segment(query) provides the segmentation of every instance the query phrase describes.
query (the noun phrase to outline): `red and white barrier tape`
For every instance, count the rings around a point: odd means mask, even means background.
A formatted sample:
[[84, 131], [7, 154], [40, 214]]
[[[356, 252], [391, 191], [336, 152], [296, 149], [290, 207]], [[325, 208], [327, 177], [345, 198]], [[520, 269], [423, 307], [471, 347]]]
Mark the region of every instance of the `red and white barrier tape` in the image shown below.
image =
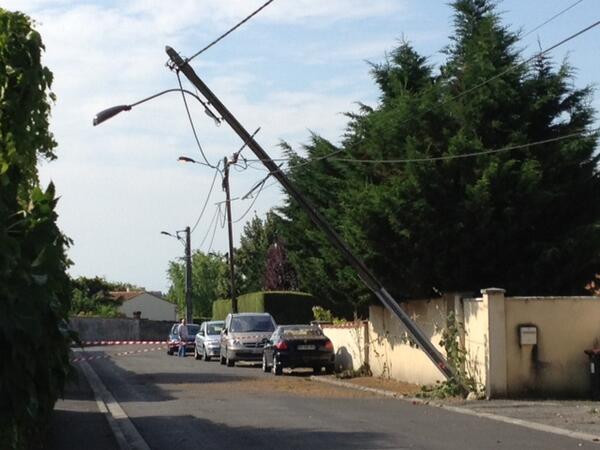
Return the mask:
[[118, 345], [162, 345], [166, 344], [166, 341], [142, 341], [136, 340], [131, 341], [123, 340], [100, 340], [96, 341], [81, 341], [82, 346], [95, 346]]
[[150, 348], [138, 350], [120, 352], [107, 355], [103, 354], [104, 355], [97, 355], [83, 356], [72, 358], [70, 361], [74, 363], [77, 362], [88, 361], [100, 359], [105, 359], [110, 358], [116, 356], [128, 356], [155, 351], [163, 350], [167, 348], [165, 345], [160, 347]]

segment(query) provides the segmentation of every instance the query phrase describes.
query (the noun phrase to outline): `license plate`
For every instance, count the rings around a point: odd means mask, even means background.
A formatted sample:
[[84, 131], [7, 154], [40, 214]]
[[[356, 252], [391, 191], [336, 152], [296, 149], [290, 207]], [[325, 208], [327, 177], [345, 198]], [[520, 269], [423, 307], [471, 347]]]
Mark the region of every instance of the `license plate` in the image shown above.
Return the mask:
[[315, 345], [298, 345], [297, 348], [299, 350], [315, 350]]

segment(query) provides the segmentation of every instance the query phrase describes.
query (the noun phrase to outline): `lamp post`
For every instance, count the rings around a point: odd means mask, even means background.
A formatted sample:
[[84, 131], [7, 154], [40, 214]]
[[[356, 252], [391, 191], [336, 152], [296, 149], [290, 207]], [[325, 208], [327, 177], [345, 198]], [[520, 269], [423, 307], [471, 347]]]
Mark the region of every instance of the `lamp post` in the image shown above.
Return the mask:
[[[231, 203], [229, 179], [229, 167], [237, 162], [239, 154], [239, 151], [234, 154], [231, 160], [229, 160], [225, 157], [223, 161], [224, 165], [222, 186], [226, 194], [226, 211], [228, 227], [229, 255], [228, 259], [230, 278], [230, 292], [232, 311], [234, 313], [238, 313], [235, 279], [234, 252], [233, 241], [232, 217], [231, 212]], [[192, 158], [184, 156], [179, 156], [178, 161], [198, 164], [198, 162]]]
[[[186, 320], [189, 324], [193, 322], [193, 306], [191, 289], [192, 291], [192, 272], [191, 249], [191, 236], [190, 227], [188, 226], [183, 230], [176, 231], [175, 235], [165, 231], [161, 231], [161, 234], [176, 238], [179, 241], [184, 245], [185, 249], [186, 272], [185, 275], [185, 293], [186, 315]], [[180, 237], [179, 233], [185, 233], [185, 241]]]
[[220, 125], [221, 120], [209, 109], [207, 104], [200, 97], [189, 90], [177, 88], [168, 89], [155, 94], [128, 105], [119, 105], [108, 108], [97, 113], [93, 120], [93, 125], [96, 126], [122, 112], [131, 110], [134, 107], [165, 94], [175, 92], [180, 92], [189, 95], [194, 98], [203, 105], [205, 113], [212, 119], [214, 120], [217, 125]]

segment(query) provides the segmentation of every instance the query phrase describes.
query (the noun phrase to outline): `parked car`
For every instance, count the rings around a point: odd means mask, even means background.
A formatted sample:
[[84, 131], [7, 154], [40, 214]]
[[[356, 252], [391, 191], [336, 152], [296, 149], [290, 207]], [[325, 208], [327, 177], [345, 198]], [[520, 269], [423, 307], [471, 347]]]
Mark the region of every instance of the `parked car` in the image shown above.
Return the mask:
[[315, 373], [320, 373], [323, 366], [328, 374], [334, 372], [334, 348], [332, 342], [326, 337], [318, 326], [312, 325], [287, 325], [278, 327], [264, 347], [262, 366], [264, 372], [272, 371], [276, 375], [281, 375], [285, 367], [293, 368], [306, 367], [313, 368]]
[[[168, 338], [167, 343], [167, 352], [170, 356], [178, 351], [179, 343], [179, 337], [177, 331], [179, 323], [175, 323], [171, 328]], [[187, 329], [188, 333], [188, 339], [186, 345], [186, 352], [194, 350], [195, 346], [195, 336], [198, 332], [200, 328], [198, 324], [186, 324]]]
[[213, 357], [218, 357], [220, 352], [220, 334], [224, 325], [224, 321], [208, 321], [201, 323], [200, 328], [195, 337], [194, 355], [196, 360], [204, 359], [205, 361], [209, 361]]
[[225, 324], [220, 337], [220, 362], [230, 367], [234, 365], [236, 361], [261, 361], [263, 350], [265, 342], [269, 339], [276, 327], [275, 321], [269, 313], [237, 313], [228, 315], [225, 320]]

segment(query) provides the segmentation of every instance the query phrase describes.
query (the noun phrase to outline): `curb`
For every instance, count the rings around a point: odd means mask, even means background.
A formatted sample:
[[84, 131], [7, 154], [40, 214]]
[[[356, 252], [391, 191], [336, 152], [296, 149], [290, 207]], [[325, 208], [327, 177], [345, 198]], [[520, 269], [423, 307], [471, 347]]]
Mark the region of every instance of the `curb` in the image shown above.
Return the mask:
[[512, 418], [495, 414], [475, 411], [470, 409], [446, 405], [441, 403], [403, 395], [392, 391], [355, 385], [347, 382], [315, 376], [310, 376], [310, 380], [333, 385], [340, 387], [368, 392], [383, 396], [390, 397], [420, 405], [438, 407], [452, 412], [484, 418], [536, 430], [568, 437], [597, 444], [600, 444], [600, 436], [587, 433], [573, 431], [548, 425], [542, 424], [521, 419]]
[[85, 361], [81, 361], [80, 365], [94, 393], [95, 398], [100, 411], [104, 414], [119, 446], [120, 450], [150, 450], [149, 446], [137, 430], [130, 419], [90, 365]]

